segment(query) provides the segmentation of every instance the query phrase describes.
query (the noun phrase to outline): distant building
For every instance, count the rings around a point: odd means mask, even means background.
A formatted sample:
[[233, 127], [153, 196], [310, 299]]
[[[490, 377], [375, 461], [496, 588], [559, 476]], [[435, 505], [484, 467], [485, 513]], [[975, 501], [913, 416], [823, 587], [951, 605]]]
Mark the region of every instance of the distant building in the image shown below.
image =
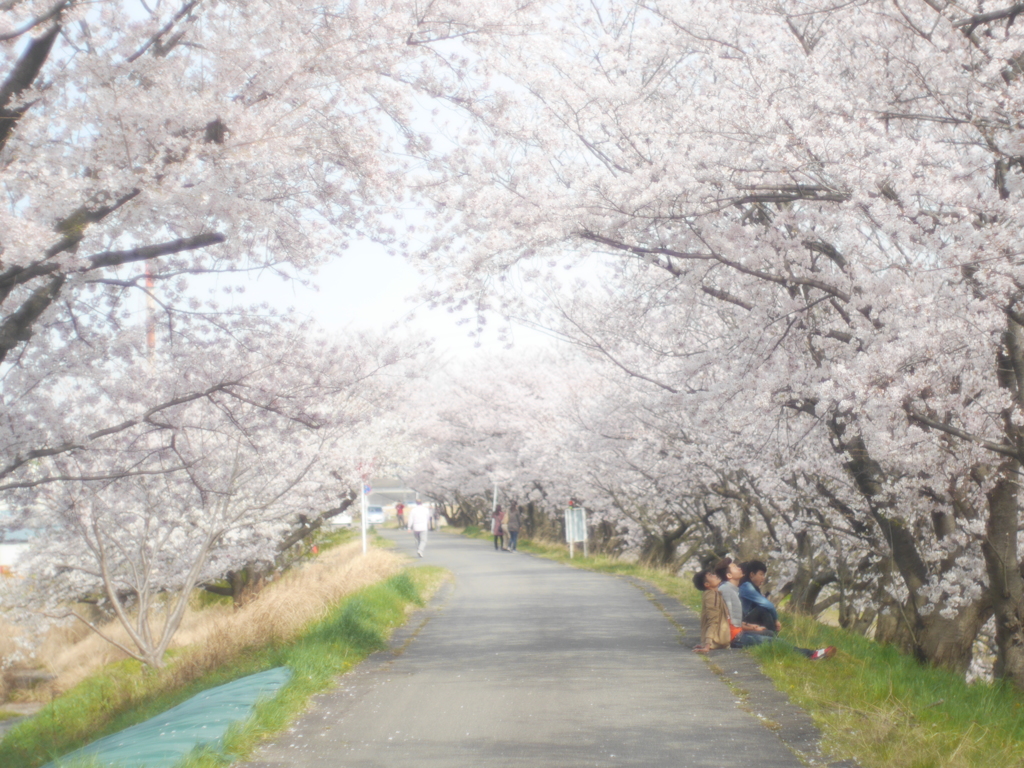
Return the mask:
[[410, 504], [415, 502], [418, 495], [416, 491], [407, 487], [405, 483], [398, 478], [376, 477], [370, 480], [371, 493], [367, 497], [368, 506], [392, 507], [399, 502]]
[[0, 531], [0, 575], [12, 575], [18, 560], [28, 548], [29, 544], [30, 532], [18, 530], [14, 531]]

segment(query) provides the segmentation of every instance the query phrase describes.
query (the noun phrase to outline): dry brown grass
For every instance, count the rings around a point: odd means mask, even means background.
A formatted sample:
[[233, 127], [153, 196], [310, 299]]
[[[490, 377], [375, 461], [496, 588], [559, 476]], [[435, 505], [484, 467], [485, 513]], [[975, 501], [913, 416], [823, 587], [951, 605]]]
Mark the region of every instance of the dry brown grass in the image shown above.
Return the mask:
[[255, 601], [236, 611], [229, 608], [211, 609], [192, 613], [193, 623], [179, 630], [174, 646], [188, 648], [174, 664], [176, 671], [190, 679], [227, 661], [244, 648], [274, 641], [286, 641], [296, 636], [306, 624], [322, 617], [344, 596], [393, 575], [402, 567], [403, 559], [394, 553], [375, 548], [362, 556], [360, 542], [354, 542], [326, 552], [317, 560], [303, 568], [289, 572], [276, 583], [265, 589]]
[[7, 660], [13, 657], [17, 650], [17, 646], [15, 641], [15, 637], [18, 630], [13, 626], [0, 620], [0, 701], [6, 700], [6, 682], [3, 671], [7, 664]]
[[[237, 656], [243, 649], [273, 641], [285, 641], [297, 635], [306, 624], [321, 617], [344, 596], [392, 575], [402, 568], [403, 558], [388, 551], [373, 549], [363, 556], [359, 541], [325, 550], [318, 558], [290, 571], [266, 587], [253, 602], [237, 610], [229, 606], [213, 606], [203, 609], [189, 608], [170, 647], [180, 650], [164, 671], [182, 685]], [[73, 687], [107, 664], [126, 658], [124, 653], [87, 629], [75, 628], [49, 639], [38, 655], [43, 666], [57, 676], [52, 684], [34, 689], [28, 696], [43, 702]], [[114, 622], [103, 628], [113, 638], [130, 646], [126, 633], [119, 623]]]
[[4, 659], [12, 655], [16, 652], [17, 648], [15, 637], [18, 631], [15, 627], [0, 620], [0, 659]]

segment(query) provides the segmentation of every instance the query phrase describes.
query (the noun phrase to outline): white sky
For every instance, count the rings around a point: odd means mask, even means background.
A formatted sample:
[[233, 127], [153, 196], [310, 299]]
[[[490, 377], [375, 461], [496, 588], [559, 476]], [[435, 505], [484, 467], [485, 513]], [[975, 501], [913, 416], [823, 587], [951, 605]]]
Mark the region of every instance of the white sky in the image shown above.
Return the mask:
[[[355, 242], [343, 257], [327, 264], [313, 279], [319, 290], [293, 282], [284, 282], [271, 274], [247, 281], [244, 302], [266, 301], [277, 307], [290, 307], [313, 318], [322, 326], [331, 330], [367, 330], [402, 334], [404, 329], [418, 331], [435, 340], [436, 349], [446, 357], [467, 357], [480, 350], [494, 350], [502, 348], [496, 327], [503, 322], [497, 317], [489, 318], [488, 327], [479, 340], [468, 335], [475, 327], [475, 313], [455, 314], [441, 308], [433, 309], [417, 298], [424, 278], [403, 258], [389, 254], [375, 242]], [[552, 339], [540, 332], [521, 326], [514, 326], [512, 336], [516, 347], [550, 344]], [[459, 326], [460, 319], [469, 321]]]

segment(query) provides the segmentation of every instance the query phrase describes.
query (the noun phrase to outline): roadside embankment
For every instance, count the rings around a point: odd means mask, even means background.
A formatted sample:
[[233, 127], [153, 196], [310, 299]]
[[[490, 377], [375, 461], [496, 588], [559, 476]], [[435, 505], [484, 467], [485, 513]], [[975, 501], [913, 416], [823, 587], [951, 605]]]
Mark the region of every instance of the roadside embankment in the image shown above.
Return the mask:
[[[257, 599], [238, 610], [226, 605], [196, 606], [180, 633], [164, 668], [155, 671], [126, 658], [105, 664], [87, 661], [89, 651], [81, 648], [73, 653], [82, 659], [76, 663], [65, 660], [52, 690], [53, 698], [37, 715], [16, 725], [0, 743], [0, 764], [7, 768], [34, 768], [100, 737], [145, 720], [209, 688], [274, 667], [287, 666], [293, 670], [292, 680], [271, 700], [257, 706], [254, 716], [229, 732], [224, 748], [232, 755], [241, 756], [267, 734], [283, 729], [313, 693], [331, 684], [332, 679], [384, 644], [392, 628], [404, 622], [408, 610], [419, 604], [445, 577], [440, 569], [420, 568], [404, 571], [406, 560], [391, 552], [376, 548], [363, 555], [357, 542], [327, 550], [301, 568], [289, 572], [262, 591]], [[215, 755], [190, 757], [189, 763], [218, 763]], [[87, 639], [85, 644], [99, 655], [106, 650]]]

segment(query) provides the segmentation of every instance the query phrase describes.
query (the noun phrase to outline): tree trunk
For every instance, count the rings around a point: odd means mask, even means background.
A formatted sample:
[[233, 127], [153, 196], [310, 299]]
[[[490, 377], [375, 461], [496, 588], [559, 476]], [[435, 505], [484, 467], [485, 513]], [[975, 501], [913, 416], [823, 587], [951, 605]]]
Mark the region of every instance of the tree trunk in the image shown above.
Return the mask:
[[742, 505], [742, 510], [736, 546], [737, 560], [744, 562], [755, 559], [765, 559], [765, 554], [762, 550], [762, 535], [749, 512], [749, 505]]
[[1017, 478], [1021, 464], [1016, 460], [1008, 460], [999, 467], [999, 478], [988, 494], [989, 513], [987, 524], [987, 535], [982, 547], [986, 563], [992, 607], [995, 616], [997, 657], [994, 673], [998, 677], [1007, 678], [1020, 688], [1024, 688], [1024, 580], [1021, 575], [1018, 557], [1018, 541], [1019, 507]]
[[798, 568], [793, 580], [780, 590], [780, 595], [789, 595], [788, 611], [793, 613], [813, 616], [817, 613], [815, 609], [820, 593], [825, 586], [838, 580], [835, 573], [831, 570], [821, 571], [815, 560], [814, 543], [810, 533], [805, 531], [796, 534]]
[[975, 636], [990, 614], [987, 602], [979, 601], [963, 606], [954, 617], [946, 619], [939, 610], [923, 611], [925, 605], [918, 593], [928, 582], [928, 569], [921, 555], [915, 534], [897, 517], [889, 514], [891, 502], [882, 494], [888, 478], [880, 464], [872, 458], [862, 437], [857, 435], [843, 442], [845, 427], [834, 418], [831, 427], [837, 445], [850, 459], [845, 465], [869, 505], [871, 516], [879, 527], [891, 553], [892, 564], [899, 573], [909, 593], [907, 605], [900, 605], [890, 599], [890, 612], [880, 611], [875, 639], [896, 643], [903, 649], [909, 632], [909, 650], [920, 659], [962, 674], [966, 672], [971, 660]]

